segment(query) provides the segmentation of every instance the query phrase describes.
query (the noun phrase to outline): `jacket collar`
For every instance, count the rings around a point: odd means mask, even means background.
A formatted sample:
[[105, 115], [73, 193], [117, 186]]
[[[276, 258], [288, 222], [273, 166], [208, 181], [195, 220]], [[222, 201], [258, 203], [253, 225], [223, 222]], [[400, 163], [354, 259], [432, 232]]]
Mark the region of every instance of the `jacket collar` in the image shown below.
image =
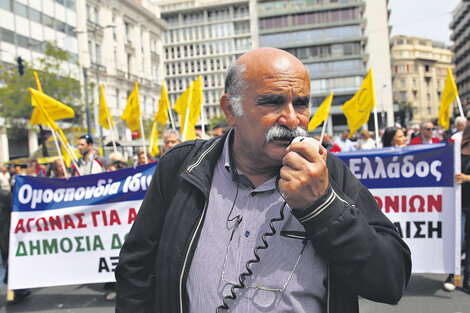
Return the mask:
[[182, 173], [182, 177], [194, 185], [203, 192], [207, 198], [209, 195], [213, 173], [218, 160], [223, 150], [224, 144], [227, 137], [231, 132], [229, 130], [227, 133], [219, 137], [203, 141], [204, 140], [195, 140], [195, 154]]

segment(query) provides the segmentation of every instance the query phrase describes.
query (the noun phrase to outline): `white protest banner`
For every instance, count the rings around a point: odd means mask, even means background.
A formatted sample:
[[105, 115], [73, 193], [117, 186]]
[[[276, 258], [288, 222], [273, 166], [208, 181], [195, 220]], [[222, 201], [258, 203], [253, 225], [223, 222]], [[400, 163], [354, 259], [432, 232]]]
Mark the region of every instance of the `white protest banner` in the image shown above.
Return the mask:
[[157, 163], [153, 163], [133, 168], [123, 169], [117, 171], [66, 179], [17, 176], [14, 191], [11, 220], [9, 258], [9, 289], [17, 289], [88, 283], [98, 283], [114, 281], [114, 269], [117, 264], [120, 249], [136, 216], [149, 185]]
[[454, 151], [454, 146], [446, 143], [427, 145], [418, 145], [399, 148], [390, 148], [367, 150], [361, 150], [337, 154], [346, 164], [357, 178], [370, 190], [385, 215], [393, 222], [401, 236], [411, 249], [412, 257], [413, 273], [455, 273], [460, 275], [460, 227], [461, 205], [460, 185], [454, 183], [454, 173], [460, 172], [460, 158], [454, 159], [454, 155], [459, 155], [460, 151]]

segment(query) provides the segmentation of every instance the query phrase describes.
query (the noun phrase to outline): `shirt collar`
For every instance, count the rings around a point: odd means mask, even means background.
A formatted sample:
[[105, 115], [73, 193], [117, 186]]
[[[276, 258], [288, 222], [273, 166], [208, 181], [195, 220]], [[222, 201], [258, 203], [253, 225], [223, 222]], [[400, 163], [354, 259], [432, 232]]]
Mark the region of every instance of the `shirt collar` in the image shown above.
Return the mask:
[[233, 161], [231, 148], [232, 149], [231, 143], [233, 142], [234, 130], [231, 128], [225, 140], [223, 149], [222, 153], [223, 163], [225, 168], [231, 176], [232, 180], [240, 183], [241, 184], [251, 188], [255, 192], [260, 192], [270, 190], [275, 188], [276, 176], [270, 179], [261, 185], [256, 188], [246, 176], [241, 172], [237, 169]]

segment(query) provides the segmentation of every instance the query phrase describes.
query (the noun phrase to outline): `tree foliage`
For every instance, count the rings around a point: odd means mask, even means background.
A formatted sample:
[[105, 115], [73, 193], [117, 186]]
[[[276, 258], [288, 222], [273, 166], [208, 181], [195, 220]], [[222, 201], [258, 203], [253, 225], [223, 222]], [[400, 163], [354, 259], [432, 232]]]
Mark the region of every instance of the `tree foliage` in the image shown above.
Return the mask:
[[209, 119], [209, 130], [211, 130], [217, 125], [224, 122], [227, 122], [225, 115], [220, 115], [216, 116], [213, 116], [213, 117]]
[[37, 89], [34, 76], [33, 71], [37, 72], [42, 86], [43, 92], [53, 98], [71, 107], [75, 112], [75, 117], [66, 121], [76, 124], [80, 124], [82, 120], [82, 115], [83, 107], [81, 93], [80, 82], [72, 77], [68, 63], [72, 60], [72, 56], [66, 51], [51, 43], [47, 43], [44, 52], [44, 57], [38, 59], [36, 66], [25, 62], [25, 72], [23, 76], [19, 76], [17, 67], [6, 66], [0, 67], [0, 80], [4, 83], [0, 90], [0, 96], [1, 106], [0, 115], [6, 119], [9, 125], [15, 128], [24, 127], [28, 124], [32, 114], [33, 108], [31, 104], [31, 96], [28, 87]]
[[399, 109], [395, 116], [395, 118], [401, 125], [406, 127], [409, 124], [413, 117], [413, 108], [411, 103], [402, 101], [397, 103], [399, 104], [398, 105]]

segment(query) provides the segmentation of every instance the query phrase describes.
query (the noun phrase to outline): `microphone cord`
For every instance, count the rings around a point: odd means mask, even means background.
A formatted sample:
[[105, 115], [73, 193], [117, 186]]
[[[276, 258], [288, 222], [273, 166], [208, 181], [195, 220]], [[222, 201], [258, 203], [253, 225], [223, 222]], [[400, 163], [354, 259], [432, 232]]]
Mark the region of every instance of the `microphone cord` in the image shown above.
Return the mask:
[[[245, 282], [246, 278], [253, 275], [252, 265], [260, 262], [260, 257], [258, 251], [267, 249], [269, 246], [267, 241], [267, 237], [271, 237], [276, 234], [276, 230], [274, 227], [274, 223], [284, 220], [284, 209], [287, 204], [283, 195], [279, 188], [278, 183], [280, 177], [278, 176], [275, 183], [276, 189], [281, 195], [284, 200], [284, 202], [280, 208], [280, 213], [279, 217], [272, 218], [269, 222], [269, 226], [270, 230], [262, 235], [262, 245], [256, 246], [253, 251], [254, 257], [256, 258], [248, 260], [245, 265], [246, 272], [241, 273], [238, 277], [238, 283], [232, 286], [230, 290], [230, 294], [226, 296], [222, 299], [223, 304], [216, 308], [216, 313], [219, 313], [221, 309], [229, 311], [228, 300], [236, 300], [236, 289], [242, 289], [246, 287]], [[237, 227], [240, 221], [241, 223], [241, 218], [238, 216], [231, 219], [237, 218]], [[237, 192], [238, 195], [238, 189]], [[233, 237], [233, 231], [232, 234]]]

